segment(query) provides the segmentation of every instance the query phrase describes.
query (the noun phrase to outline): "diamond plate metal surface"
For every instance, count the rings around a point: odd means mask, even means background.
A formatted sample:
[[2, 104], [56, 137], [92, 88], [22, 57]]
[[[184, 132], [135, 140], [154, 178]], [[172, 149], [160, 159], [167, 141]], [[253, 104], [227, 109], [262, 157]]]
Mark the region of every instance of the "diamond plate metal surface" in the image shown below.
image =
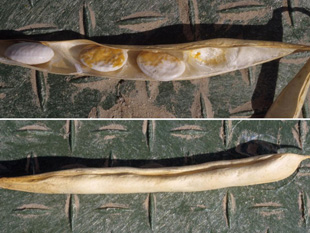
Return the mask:
[[[152, 120], [126, 121], [0, 121], [0, 169], [1, 175], [16, 175], [35, 174], [55, 170], [82, 167], [134, 166], [139, 167], [180, 166], [216, 160], [240, 158], [263, 154], [289, 152], [304, 154], [309, 154], [309, 122], [305, 121], [192, 121], [181, 120], [167, 121]], [[310, 162], [305, 160], [301, 166], [291, 177], [279, 182], [252, 186], [231, 188], [193, 193], [169, 193], [112, 195], [52, 195], [34, 194], [5, 190], [0, 190], [0, 206], [1, 232], [146, 232], [305, 232], [309, 231], [310, 192], [309, 188]], [[42, 141], [41, 147], [36, 143]]]
[[[154, 44], [177, 43], [222, 37], [229, 38], [281, 41], [302, 44], [309, 44], [310, 8], [309, 1], [285, 0], [269, 1], [265, 0], [249, 1], [217, 1], [177, 0], [144, 2], [80, 0], [74, 2], [41, 0], [15, 1], [4, 0], [0, 12], [0, 39], [23, 38], [41, 40], [60, 40], [86, 38], [103, 43], [126, 44]], [[64, 117], [84, 118], [89, 117], [134, 117], [138, 118], [153, 117], [203, 118], [220, 117], [263, 117], [275, 98], [289, 81], [294, 77], [309, 57], [309, 53], [298, 53], [272, 62], [214, 77], [191, 81], [156, 82], [109, 80], [104, 78], [63, 76], [33, 71], [23, 68], [0, 64], [0, 117]], [[303, 111], [304, 116], [309, 117], [309, 98], [307, 98]]]

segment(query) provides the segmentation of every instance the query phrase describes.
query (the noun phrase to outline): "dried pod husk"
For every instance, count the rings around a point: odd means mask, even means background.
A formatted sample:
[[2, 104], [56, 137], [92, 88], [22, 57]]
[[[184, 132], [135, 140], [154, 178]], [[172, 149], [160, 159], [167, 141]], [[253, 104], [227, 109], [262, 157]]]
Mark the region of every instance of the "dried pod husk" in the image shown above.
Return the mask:
[[247, 158], [243, 159], [211, 162], [198, 165], [179, 167], [157, 168], [133, 168], [129, 167], [101, 168], [90, 168], [66, 170], [22, 177], [0, 178], [0, 187], [7, 189], [38, 193], [55, 194], [114, 194], [137, 193], [168, 192], [190, 192], [203, 191], [223, 188], [228, 187], [254, 185], [278, 181], [286, 178], [293, 174], [303, 160], [310, 158], [310, 156], [306, 156], [288, 153], [283, 154], [274, 154]]
[[[14, 61], [5, 56], [6, 48], [15, 43], [25, 42], [20, 40], [0, 40], [0, 62], [12, 65], [17, 65], [57, 74], [70, 75], [87, 75], [130, 80], [155, 80], [159, 81], [180, 80], [185, 80], [201, 78], [213, 76], [252, 66], [273, 60], [285, 56], [294, 52], [310, 50], [309, 46], [289, 44], [285, 43], [231, 39], [214, 39], [189, 43], [166, 45], [137, 46], [129, 45], [106, 45], [87, 40], [49, 41], [36, 42], [50, 47], [54, 52], [54, 56], [50, 61], [43, 64], [35, 65], [29, 65]], [[81, 61], [80, 54], [91, 46], [100, 48], [101, 47], [117, 51], [122, 50], [125, 55], [124, 64], [119, 64], [119, 62], [111, 63], [114, 66], [120, 66], [115, 69], [111, 69], [105, 72], [97, 70]], [[142, 52], [147, 52], [155, 54], [166, 54], [180, 62], [180, 68], [170, 75], [165, 75], [165, 70], [171, 70], [171, 65], [163, 66], [158, 69], [154, 69], [149, 72], [142, 71], [137, 63], [137, 58]], [[153, 65], [152, 61], [150, 64], [155, 66], [160, 63], [156, 61]], [[152, 72], [156, 72], [160, 75], [152, 75]], [[110, 62], [108, 58], [103, 62]], [[185, 66], [183, 70], [183, 62]]]
[[288, 84], [282, 91], [271, 106], [268, 111], [265, 117], [268, 118], [296, 118], [300, 117], [302, 107], [305, 101], [308, 91], [310, 84], [310, 58], [298, 73]]

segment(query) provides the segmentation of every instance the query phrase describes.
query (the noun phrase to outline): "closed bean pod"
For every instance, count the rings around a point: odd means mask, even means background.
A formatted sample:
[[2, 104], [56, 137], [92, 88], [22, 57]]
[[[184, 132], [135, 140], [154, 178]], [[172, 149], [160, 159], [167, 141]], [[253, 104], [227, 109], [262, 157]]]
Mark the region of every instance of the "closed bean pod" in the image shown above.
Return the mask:
[[303, 160], [310, 158], [310, 156], [306, 156], [288, 153], [283, 154], [274, 154], [247, 158], [243, 159], [211, 162], [197, 165], [178, 167], [156, 168], [137, 168], [125, 167], [103, 168], [90, 168], [66, 170], [14, 178], [0, 178], [0, 187], [7, 189], [38, 193], [55, 194], [114, 194], [137, 193], [168, 192], [192, 192], [218, 189], [228, 187], [254, 185], [278, 181], [286, 178], [293, 174]]
[[310, 58], [298, 73], [288, 84], [281, 92], [269, 109], [265, 117], [268, 118], [296, 118], [300, 117], [301, 111], [305, 101], [310, 85]]
[[278, 42], [254, 41], [249, 40], [227, 39], [214, 39], [188, 43], [168, 45], [137, 46], [129, 45], [106, 45], [87, 40], [51, 41], [47, 41], [35, 42], [50, 48], [55, 54], [49, 61], [42, 64], [27, 64], [23, 61], [13, 59], [6, 55], [9, 48], [25, 41], [11, 40], [4, 40], [0, 41], [0, 62], [12, 65], [17, 65], [57, 74], [70, 75], [87, 75], [130, 80], [155, 80], [159, 81], [180, 80], [188, 80], [213, 76], [252, 66], [280, 58], [292, 53], [302, 51], [309, 51], [310, 47], [303, 45], [297, 45]]

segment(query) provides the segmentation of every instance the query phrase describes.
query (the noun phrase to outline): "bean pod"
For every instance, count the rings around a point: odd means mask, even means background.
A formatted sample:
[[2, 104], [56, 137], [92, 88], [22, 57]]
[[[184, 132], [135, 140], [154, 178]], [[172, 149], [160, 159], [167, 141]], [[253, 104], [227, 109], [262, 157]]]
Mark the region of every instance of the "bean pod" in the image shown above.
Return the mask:
[[209, 40], [180, 44], [144, 46], [122, 45], [106, 45], [87, 40], [52, 41], [30, 42], [15, 40], [4, 40], [0, 41], [0, 62], [12, 65], [17, 65], [57, 74], [70, 75], [87, 75], [130, 80], [153, 80], [162, 81], [195, 79], [213, 76], [245, 68], [280, 58], [292, 53], [302, 51], [309, 51], [310, 47], [303, 45], [297, 45], [278, 42], [274, 42], [228, 39], [213, 39]]
[[0, 178], [0, 187], [7, 189], [29, 192], [52, 194], [114, 194], [137, 193], [168, 192], [190, 192], [203, 191], [238, 186], [243, 186], [267, 183], [278, 181], [286, 178], [293, 174], [303, 160], [310, 158], [310, 156], [306, 156], [288, 153], [283, 154], [274, 154], [243, 159], [211, 162], [197, 165], [178, 167], [156, 168], [137, 168], [125, 167], [103, 168], [90, 168], [66, 170], [14, 178]]

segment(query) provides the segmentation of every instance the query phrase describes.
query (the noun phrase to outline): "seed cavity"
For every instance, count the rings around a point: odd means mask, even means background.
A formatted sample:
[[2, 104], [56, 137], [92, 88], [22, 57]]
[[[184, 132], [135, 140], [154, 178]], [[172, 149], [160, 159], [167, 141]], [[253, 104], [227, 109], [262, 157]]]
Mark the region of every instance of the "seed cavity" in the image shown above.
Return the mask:
[[226, 62], [225, 50], [220, 48], [201, 48], [203, 49], [191, 50], [189, 53], [189, 62], [201, 66], [216, 66], [222, 64]]

